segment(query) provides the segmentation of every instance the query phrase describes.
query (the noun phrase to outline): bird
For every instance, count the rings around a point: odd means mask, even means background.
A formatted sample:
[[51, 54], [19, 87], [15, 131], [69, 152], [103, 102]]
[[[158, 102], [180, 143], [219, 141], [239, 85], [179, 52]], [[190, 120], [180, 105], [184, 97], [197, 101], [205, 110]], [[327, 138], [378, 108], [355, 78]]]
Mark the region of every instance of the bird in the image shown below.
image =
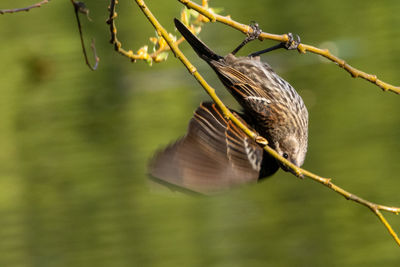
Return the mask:
[[[286, 171], [292, 171], [287, 166], [274, 158], [265, 151], [252, 139], [244, 133], [231, 121], [225, 118], [219, 108], [211, 102], [202, 102], [190, 121], [186, 135], [174, 143], [157, 152], [150, 163], [150, 173], [152, 179], [171, 186], [176, 189], [181, 189], [197, 193], [209, 195], [219, 193], [244, 184], [255, 183], [264, 178], [271, 176], [280, 168]], [[308, 144], [308, 111], [301, 97], [291, 85], [277, 74], [268, 63], [261, 61], [260, 54], [282, 47], [289, 49], [293, 42], [279, 44], [271, 48], [242, 57], [234, 56], [244, 44], [258, 37], [261, 32], [256, 24], [252, 29], [254, 34], [249, 36], [231, 53], [224, 57], [215, 53], [186, 27], [180, 20], [174, 19], [175, 25], [178, 30], [198, 55], [213, 69], [217, 76], [225, 87], [241, 106], [243, 112], [230, 111], [244, 124], [258, 135], [265, 137], [268, 141], [270, 146], [274, 149], [283, 157], [298, 167], [302, 166], [305, 160]]]

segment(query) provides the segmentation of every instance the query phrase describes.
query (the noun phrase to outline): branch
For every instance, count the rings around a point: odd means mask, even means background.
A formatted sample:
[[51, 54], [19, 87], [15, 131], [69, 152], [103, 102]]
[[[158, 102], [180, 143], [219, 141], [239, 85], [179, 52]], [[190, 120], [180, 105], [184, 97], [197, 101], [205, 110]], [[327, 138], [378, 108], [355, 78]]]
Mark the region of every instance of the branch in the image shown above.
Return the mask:
[[45, 4], [46, 4], [51, 0], [44, 0], [42, 1], [27, 7], [22, 8], [10, 9], [6, 9], [0, 10], [0, 14], [13, 13], [24, 11], [29, 11], [34, 8], [38, 8]]
[[[128, 58], [133, 62], [138, 60], [142, 60], [147, 61], [150, 65], [154, 62], [158, 63], [166, 60], [170, 49], [170, 47], [162, 36], [157, 32], [157, 37], [151, 37], [150, 40], [155, 46], [153, 53], [148, 53], [148, 46], [146, 45], [142, 47], [135, 53], [131, 50], [127, 50], [122, 47], [122, 43], [118, 40], [117, 35], [117, 29], [115, 24], [115, 20], [118, 15], [116, 11], [116, 7], [118, 3], [118, 0], [110, 0], [109, 11], [109, 17], [106, 23], [109, 24], [111, 37], [110, 43], [114, 45], [115, 51]], [[182, 37], [177, 40], [175, 36], [171, 34], [169, 35], [177, 46], [186, 40]], [[183, 10], [180, 18], [184, 21], [189, 20], [188, 16]], [[198, 15], [194, 23], [198, 24], [203, 21], [203, 16]], [[198, 33], [201, 29], [201, 27], [197, 27], [191, 26], [192, 30]]]
[[[355, 68], [348, 64], [343, 60], [331, 54], [328, 49], [322, 49], [309, 45], [300, 43], [297, 47], [297, 49], [300, 53], [304, 54], [308, 51], [315, 54], [322, 56], [335, 63], [340, 67], [346, 70], [354, 78], [360, 77], [370, 82], [375, 84], [379, 87], [384, 91], [390, 91], [400, 95], [400, 86], [395, 86], [378, 79], [376, 75], [369, 74]], [[246, 34], [253, 30], [247, 25], [242, 24], [235, 21], [230, 18], [230, 16], [224, 16], [216, 14], [211, 10], [203, 5], [201, 6], [189, 0], [177, 0], [186, 6], [187, 8], [192, 9], [198, 12], [209, 19], [210, 21], [214, 22], [218, 21], [238, 30]], [[259, 37], [260, 40], [268, 39], [277, 41], [282, 42], [286, 42], [290, 40], [287, 34], [279, 35], [267, 33], [263, 32]]]
[[[159, 34], [164, 38], [177, 58], [182, 62], [189, 71], [201, 85], [221, 110], [226, 118], [231, 120], [249, 136], [255, 140], [266, 151], [275, 158], [287, 166], [300, 177], [306, 176], [313, 180], [322, 184], [348, 199], [363, 205], [369, 208], [375, 213], [394, 239], [396, 243], [400, 246], [400, 240], [396, 233], [382, 214], [381, 210], [397, 214], [400, 213], [400, 208], [385, 206], [376, 204], [363, 199], [337, 186], [331, 182], [331, 179], [322, 177], [296, 166], [278, 154], [275, 150], [268, 146], [268, 142], [264, 137], [258, 136], [238, 120], [229, 110], [217, 96], [214, 89], [209, 85], [179, 49], [173, 39], [171, 39], [168, 33], [157, 20], [145, 4], [143, 0], [135, 0], [138, 5]], [[213, 18], [207, 13], [202, 14], [212, 20]]]
[[129, 58], [133, 61], [139, 59], [139, 55], [135, 56], [132, 50], [128, 51], [122, 48], [122, 44], [121, 43], [117, 38], [117, 30], [115, 25], [115, 21], [114, 21], [117, 16], [117, 14], [115, 10], [118, 3], [118, 0], [111, 0], [110, 4], [108, 8], [110, 13], [109, 18], [106, 22], [106, 23], [110, 25], [111, 38], [110, 41], [114, 46], [114, 49], [119, 53]]
[[71, 0], [72, 5], [73, 4], [79, 32], [80, 36], [81, 44], [86, 64], [93, 71], [97, 69], [100, 59], [97, 55], [96, 49], [95, 47], [95, 43], [94, 39], [92, 39], [91, 46], [92, 51], [93, 51], [95, 62], [94, 66], [91, 65], [88, 58], [83, 37], [82, 28], [79, 16], [79, 12], [80, 13], [86, 14], [87, 17], [90, 21], [89, 14], [89, 10], [88, 10], [83, 2], [79, 2], [77, 1]]

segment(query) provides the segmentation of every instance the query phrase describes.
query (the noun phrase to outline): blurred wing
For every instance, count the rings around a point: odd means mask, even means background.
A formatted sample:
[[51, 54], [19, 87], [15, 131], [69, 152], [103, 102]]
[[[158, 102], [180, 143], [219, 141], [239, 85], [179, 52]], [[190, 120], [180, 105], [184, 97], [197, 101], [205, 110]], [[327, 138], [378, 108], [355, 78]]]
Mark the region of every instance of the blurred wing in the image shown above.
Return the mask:
[[215, 193], [238, 185], [257, 181], [260, 174], [261, 164], [263, 157], [263, 150], [253, 140], [249, 138], [231, 122], [226, 120], [214, 104], [208, 103], [202, 103], [195, 113], [190, 122], [187, 134], [181, 139], [155, 155], [150, 167], [150, 173], [159, 180], [193, 191], [206, 194]]

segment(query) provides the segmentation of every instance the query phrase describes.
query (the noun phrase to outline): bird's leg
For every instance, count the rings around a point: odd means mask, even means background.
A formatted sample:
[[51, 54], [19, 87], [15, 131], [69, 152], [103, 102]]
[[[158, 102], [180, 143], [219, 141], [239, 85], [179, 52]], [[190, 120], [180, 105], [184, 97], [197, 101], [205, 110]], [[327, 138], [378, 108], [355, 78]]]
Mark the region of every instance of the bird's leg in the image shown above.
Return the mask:
[[265, 53], [281, 48], [286, 48], [284, 49], [290, 50], [297, 49], [297, 48], [301, 41], [299, 36], [297, 34], [297, 40], [294, 40], [292, 33], [288, 33], [289, 40], [286, 42], [282, 42], [279, 44], [263, 50], [250, 54], [249, 57], [253, 57], [258, 56]]
[[253, 31], [249, 32], [247, 36], [239, 46], [234, 49], [231, 53], [231, 54], [235, 55], [241, 48], [249, 42], [254, 40], [257, 39], [262, 32], [262, 31], [259, 27], [258, 23], [254, 22], [253, 21], [250, 25], [250, 27], [252, 30]]

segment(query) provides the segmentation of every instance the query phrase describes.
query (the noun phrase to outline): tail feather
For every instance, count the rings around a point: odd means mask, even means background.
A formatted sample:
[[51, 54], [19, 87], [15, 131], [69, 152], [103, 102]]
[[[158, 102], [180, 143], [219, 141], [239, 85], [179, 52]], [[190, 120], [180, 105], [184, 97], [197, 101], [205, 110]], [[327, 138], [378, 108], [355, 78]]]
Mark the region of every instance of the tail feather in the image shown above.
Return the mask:
[[175, 18], [174, 21], [175, 25], [178, 30], [182, 35], [188, 42], [199, 56], [203, 59], [207, 61], [214, 60], [218, 60], [224, 58], [216, 54], [209, 48], [188, 29], [182, 22]]

